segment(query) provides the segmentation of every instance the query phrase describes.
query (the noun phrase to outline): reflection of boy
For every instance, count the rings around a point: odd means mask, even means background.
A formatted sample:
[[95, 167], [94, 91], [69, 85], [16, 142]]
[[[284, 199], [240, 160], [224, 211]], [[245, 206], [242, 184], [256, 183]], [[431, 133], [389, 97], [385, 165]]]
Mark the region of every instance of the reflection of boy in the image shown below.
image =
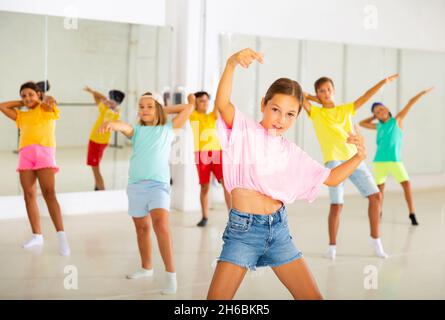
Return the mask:
[[119, 120], [120, 116], [118, 107], [122, 102], [124, 100], [125, 94], [118, 90], [113, 90], [109, 91], [109, 96], [108, 98], [86, 86], [85, 90], [93, 95], [95, 102], [98, 107], [99, 114], [90, 134], [88, 147], [87, 164], [92, 167], [93, 172], [95, 179], [95, 190], [104, 190], [105, 188], [102, 176], [99, 167], [105, 149], [108, 145], [111, 136], [111, 132], [103, 133], [98, 133], [98, 128], [105, 122], [110, 121]]

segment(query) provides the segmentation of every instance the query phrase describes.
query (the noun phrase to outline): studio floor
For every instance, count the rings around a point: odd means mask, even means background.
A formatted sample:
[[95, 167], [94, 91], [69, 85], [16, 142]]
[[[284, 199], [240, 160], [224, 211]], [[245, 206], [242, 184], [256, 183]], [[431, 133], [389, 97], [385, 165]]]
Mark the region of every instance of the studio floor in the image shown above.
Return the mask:
[[[222, 243], [221, 236], [226, 223], [227, 214], [221, 205], [211, 211], [208, 227], [202, 229], [194, 226], [200, 217], [199, 212], [189, 213], [171, 211], [171, 225], [178, 278], [178, 291], [176, 295], [164, 296], [160, 294], [160, 276], [164, 270], [157, 246], [154, 250], [154, 278], [141, 280], [127, 280], [124, 276], [140, 266], [133, 224], [125, 212], [119, 212], [65, 217], [66, 230], [70, 241], [72, 252], [71, 257], [60, 257], [57, 252], [56, 236], [49, 218], [43, 218], [45, 245], [42, 250], [21, 249], [21, 243], [29, 237], [30, 229], [26, 219], [4, 220], [0, 222], [0, 299], [205, 299], [213, 271], [212, 266], [220, 251]], [[391, 256], [385, 260], [373, 257], [367, 243], [369, 230], [366, 211], [367, 203], [359, 197], [348, 197], [342, 216], [336, 261], [327, 260], [322, 256], [327, 246], [327, 198], [321, 198], [310, 204], [300, 202], [288, 207], [290, 228], [296, 245], [302, 250], [324, 297], [328, 299], [445, 299], [445, 189], [436, 189], [414, 193], [420, 225], [416, 227], [410, 226], [402, 195], [397, 193], [386, 195], [382, 225], [382, 238], [385, 249]], [[269, 268], [247, 273], [235, 299], [291, 299], [291, 296]], [[65, 266], [74, 266], [78, 274], [77, 289], [64, 289], [65, 277], [73, 275]], [[377, 289], [365, 285], [369, 270], [377, 271]]]

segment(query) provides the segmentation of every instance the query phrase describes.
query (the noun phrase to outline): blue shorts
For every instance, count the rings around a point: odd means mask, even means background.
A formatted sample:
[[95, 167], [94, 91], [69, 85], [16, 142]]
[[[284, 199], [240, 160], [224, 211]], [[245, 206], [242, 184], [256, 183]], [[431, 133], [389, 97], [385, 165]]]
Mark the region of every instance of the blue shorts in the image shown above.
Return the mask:
[[[363, 197], [367, 197], [371, 195], [379, 192], [379, 190], [372, 175], [370, 171], [363, 161], [356, 169], [349, 177], [349, 178], [359, 191]], [[329, 187], [329, 191], [331, 204], [344, 204], [344, 182], [335, 187]], [[330, 161], [325, 164], [326, 167], [332, 169], [338, 166], [345, 161], [334, 161]]]
[[218, 260], [228, 262], [246, 268], [254, 270], [258, 267], [263, 267], [267, 266], [274, 267], [282, 265], [293, 261], [302, 257], [302, 253], [297, 249], [293, 243], [289, 232], [287, 214], [284, 206], [276, 212], [270, 215], [242, 213], [232, 208], [229, 214], [229, 220], [222, 238], [224, 242], [221, 254]]
[[128, 212], [131, 217], [144, 217], [148, 215], [151, 210], [159, 208], [167, 210], [170, 210], [170, 185], [166, 183], [150, 180], [145, 180], [130, 184], [127, 186], [128, 203]]

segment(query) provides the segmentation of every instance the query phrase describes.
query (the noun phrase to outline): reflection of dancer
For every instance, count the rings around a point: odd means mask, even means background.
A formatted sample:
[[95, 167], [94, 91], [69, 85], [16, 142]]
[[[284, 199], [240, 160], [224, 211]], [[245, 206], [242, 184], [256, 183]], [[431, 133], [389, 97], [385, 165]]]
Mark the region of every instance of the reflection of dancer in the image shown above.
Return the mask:
[[[409, 178], [401, 158], [401, 151], [403, 131], [402, 133], [404, 119], [412, 107], [421, 97], [430, 92], [434, 88], [430, 88], [421, 92], [412, 98], [404, 108], [394, 118], [389, 110], [383, 103], [377, 102], [373, 104], [371, 110], [373, 116], [361, 121], [360, 125], [365, 128], [377, 130], [377, 150], [374, 158], [373, 167], [374, 175], [378, 186], [383, 196], [386, 179], [388, 175], [392, 175], [402, 186], [409, 211], [409, 215], [412, 225], [418, 225], [413, 204], [412, 193]], [[378, 120], [378, 123], [374, 123], [374, 120]]]
[[[325, 166], [332, 169], [351, 157], [356, 152], [354, 146], [346, 144], [345, 140], [352, 128], [352, 117], [360, 107], [364, 105], [382, 86], [396, 79], [399, 75], [394, 75], [379, 82], [351, 104], [335, 105], [334, 99], [335, 93], [334, 83], [330, 78], [324, 77], [317, 80], [314, 85], [317, 97], [306, 95], [308, 99], [320, 103], [322, 107], [314, 107], [308, 104], [305, 108], [313, 124], [323, 155]], [[381, 200], [381, 195], [371, 174], [364, 161], [352, 174], [349, 178], [360, 192], [362, 196], [369, 199], [368, 213], [371, 232], [369, 242], [378, 257], [383, 258], [387, 257], [379, 237], [379, 231]], [[336, 241], [340, 220], [340, 214], [342, 210], [344, 201], [344, 183], [329, 189], [331, 203], [328, 222], [329, 226], [329, 247], [325, 256], [330, 259], [336, 259]]]
[[196, 100], [196, 109], [190, 117], [190, 122], [193, 129], [194, 137], [194, 143], [195, 161], [198, 172], [200, 187], [201, 185], [200, 198], [202, 213], [202, 219], [196, 226], [203, 227], [207, 224], [208, 218], [208, 196], [210, 188], [210, 178], [212, 172], [218, 181], [223, 187], [226, 205], [230, 210], [230, 195], [226, 190], [223, 183], [222, 156], [221, 148], [216, 131], [216, 121], [218, 116], [216, 106], [210, 114], [207, 111], [209, 104], [209, 94], [204, 91], [194, 93]]
[[86, 87], [84, 90], [92, 94], [94, 98], [95, 102], [98, 107], [99, 115], [91, 131], [89, 139], [87, 161], [87, 165], [91, 166], [95, 180], [95, 190], [104, 190], [105, 188], [104, 181], [100, 171], [100, 164], [104, 151], [108, 144], [112, 133], [108, 132], [102, 134], [98, 132], [98, 129], [104, 122], [109, 121], [118, 120], [120, 117], [119, 111], [119, 106], [122, 102], [124, 100], [125, 94], [118, 90], [113, 90], [109, 91], [109, 96], [108, 100], [105, 96], [98, 92]]
[[208, 293], [208, 299], [232, 299], [249, 268], [270, 266], [295, 299], [320, 299], [321, 295], [300, 251], [294, 246], [289, 231], [285, 203], [291, 203], [298, 199], [313, 201], [323, 183], [330, 186], [336, 185], [348, 177], [361, 162], [365, 155], [362, 136], [352, 135], [347, 140], [356, 145], [358, 153], [349, 160], [333, 170], [324, 167], [312, 159], [296, 145], [282, 136], [295, 122], [303, 102], [303, 95], [300, 85], [293, 80], [282, 78], [275, 81], [269, 88], [261, 103], [262, 121], [258, 123], [242, 114], [230, 101], [234, 71], [239, 64], [246, 69], [254, 60], [262, 62], [262, 56], [250, 49], [244, 49], [229, 58], [220, 80], [215, 103], [222, 117], [218, 121], [218, 131], [223, 151], [224, 161], [223, 165], [225, 184], [232, 197], [232, 208], [229, 215], [229, 220], [223, 235], [224, 243]]
[[[22, 100], [0, 103], [0, 109], [6, 116], [15, 121], [20, 130], [19, 153], [19, 164], [17, 170], [20, 176], [20, 180], [23, 190], [26, 207], [33, 234], [31, 239], [23, 245], [24, 249], [36, 246], [42, 246], [44, 242], [41, 230], [37, 200], [36, 180], [38, 180], [52, 220], [57, 231], [59, 246], [59, 254], [64, 255], [70, 255], [70, 250], [64, 229], [60, 207], [56, 197], [55, 186], [55, 173], [59, 170], [55, 161], [55, 120], [59, 118], [59, 110], [53, 97], [45, 96], [43, 101], [39, 97], [40, 88], [33, 82], [27, 82], [20, 87], [20, 95]], [[28, 107], [28, 111], [17, 110], [22, 106]]]
[[142, 268], [127, 278], [132, 279], [148, 277], [153, 275], [152, 262], [151, 239], [150, 231], [152, 223], [158, 242], [159, 249], [166, 269], [166, 282], [163, 290], [163, 294], [175, 293], [177, 289], [175, 268], [174, 267], [171, 235], [169, 227], [170, 185], [170, 179], [169, 158], [174, 134], [173, 129], [182, 128], [193, 110], [194, 106], [192, 98], [189, 105], [179, 105], [168, 107], [170, 113], [179, 113], [172, 121], [167, 121], [167, 117], [163, 107], [151, 94], [147, 93], [140, 98], [138, 115], [140, 119], [140, 123], [134, 127], [120, 121], [105, 122], [98, 130], [102, 134], [116, 130], [132, 140], [133, 150], [130, 162], [129, 181], [127, 191], [129, 203], [129, 214], [133, 219], [136, 228], [138, 245], [142, 264]]

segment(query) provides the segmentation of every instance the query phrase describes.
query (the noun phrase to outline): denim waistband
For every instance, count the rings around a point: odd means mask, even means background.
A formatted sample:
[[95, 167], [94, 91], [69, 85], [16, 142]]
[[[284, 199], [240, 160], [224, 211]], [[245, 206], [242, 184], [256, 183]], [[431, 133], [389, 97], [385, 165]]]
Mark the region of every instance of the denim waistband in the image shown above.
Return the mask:
[[232, 208], [230, 212], [231, 214], [233, 213], [243, 217], [249, 218], [249, 220], [253, 221], [260, 224], [272, 224], [280, 222], [286, 219], [286, 215], [287, 217], [286, 208], [284, 204], [282, 207], [275, 212], [270, 214], [255, 214], [242, 212], [233, 208]]

